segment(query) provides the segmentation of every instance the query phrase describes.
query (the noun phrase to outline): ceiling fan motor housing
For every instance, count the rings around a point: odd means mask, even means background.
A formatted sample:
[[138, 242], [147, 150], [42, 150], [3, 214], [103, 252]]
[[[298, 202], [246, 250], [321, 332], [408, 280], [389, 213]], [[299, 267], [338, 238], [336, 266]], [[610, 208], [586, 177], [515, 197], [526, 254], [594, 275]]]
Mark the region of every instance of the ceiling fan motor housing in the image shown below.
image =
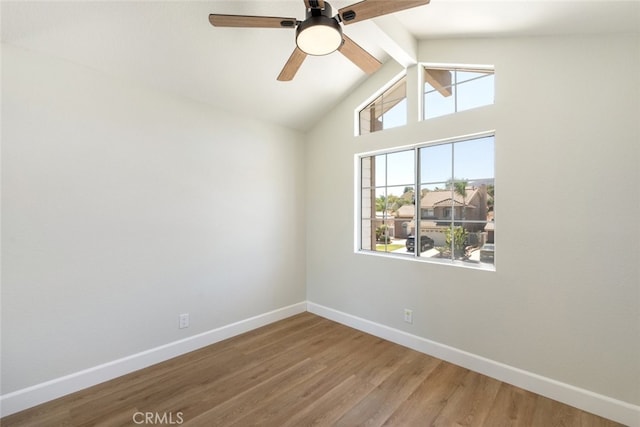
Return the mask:
[[306, 18], [296, 29], [296, 44], [305, 54], [320, 56], [329, 54], [339, 48], [342, 43], [342, 29], [338, 21], [332, 15], [332, 7], [325, 1], [324, 9], [314, 8], [307, 9]]
[[306, 12], [306, 19], [302, 22], [293, 17], [282, 17], [210, 14], [209, 21], [215, 27], [285, 28], [296, 28], [296, 47], [287, 61], [278, 78], [279, 81], [291, 81], [307, 56], [312, 55], [318, 56], [327, 55], [337, 50], [343, 55], [366, 73], [371, 74], [380, 68], [381, 62], [342, 32], [342, 26], [361, 21], [428, 4], [431, 0], [359, 0], [355, 3], [338, 10], [338, 14], [333, 17], [333, 9], [326, 0], [303, 0]]

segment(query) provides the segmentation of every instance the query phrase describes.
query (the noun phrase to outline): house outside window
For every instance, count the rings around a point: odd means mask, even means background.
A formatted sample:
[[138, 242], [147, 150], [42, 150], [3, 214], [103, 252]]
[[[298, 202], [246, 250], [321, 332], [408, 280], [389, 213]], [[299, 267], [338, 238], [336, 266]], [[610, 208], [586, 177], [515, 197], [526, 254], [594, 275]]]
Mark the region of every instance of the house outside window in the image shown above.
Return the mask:
[[424, 219], [431, 219], [435, 217], [434, 210], [433, 208], [421, 208], [421, 218]]
[[360, 155], [360, 186], [359, 251], [380, 253], [434, 262], [443, 262], [455, 265], [465, 265], [494, 270], [495, 225], [494, 220], [495, 199], [494, 164], [494, 135], [490, 134], [440, 143], [424, 144], [401, 150]]

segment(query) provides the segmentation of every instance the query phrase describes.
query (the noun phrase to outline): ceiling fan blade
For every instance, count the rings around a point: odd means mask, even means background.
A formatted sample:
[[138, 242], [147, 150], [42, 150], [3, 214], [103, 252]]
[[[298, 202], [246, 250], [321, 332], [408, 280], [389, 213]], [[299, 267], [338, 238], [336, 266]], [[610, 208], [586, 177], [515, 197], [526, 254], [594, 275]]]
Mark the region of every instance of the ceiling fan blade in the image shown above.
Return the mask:
[[341, 53], [366, 73], [371, 74], [379, 69], [382, 63], [379, 61], [351, 39], [343, 34], [343, 38], [344, 42], [338, 49]]
[[430, 0], [365, 0], [340, 9], [339, 10], [339, 15], [345, 25], [365, 20], [411, 8], [428, 4]]
[[268, 28], [296, 28], [298, 21], [294, 18], [269, 17], [257, 16], [229, 15], [215, 14], [209, 14], [209, 21], [213, 26], [224, 27], [245, 27]]
[[294, 77], [307, 55], [303, 51], [296, 47], [277, 78], [278, 81], [291, 81]]

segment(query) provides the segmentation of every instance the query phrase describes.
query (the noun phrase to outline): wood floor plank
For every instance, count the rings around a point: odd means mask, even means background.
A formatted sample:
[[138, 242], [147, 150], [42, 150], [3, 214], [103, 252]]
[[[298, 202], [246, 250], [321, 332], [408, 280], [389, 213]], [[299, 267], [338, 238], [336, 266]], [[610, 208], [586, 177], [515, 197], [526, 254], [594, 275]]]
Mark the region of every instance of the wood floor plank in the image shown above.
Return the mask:
[[369, 354], [366, 358], [366, 363], [351, 367], [349, 372], [355, 376], [353, 387], [343, 391], [338, 387], [316, 400], [312, 402], [284, 424], [294, 426], [300, 423], [318, 425], [337, 425], [346, 412], [352, 410], [353, 403], [368, 397], [372, 390], [397, 369], [397, 364], [401, 363], [412, 351], [406, 348], [395, 345], [386, 341], [380, 340], [370, 347], [359, 349]]
[[442, 411], [434, 422], [434, 426], [448, 427], [455, 426], [482, 426], [495, 399], [501, 384], [498, 380], [493, 379], [475, 372], [469, 371], [451, 397]]
[[382, 341], [377, 344], [376, 348], [372, 349], [371, 353], [368, 357], [371, 359], [367, 366], [365, 366], [356, 374], [375, 385], [379, 385], [398, 369], [411, 361], [415, 356], [422, 357], [425, 355], [403, 347], [399, 346], [387, 341]]
[[536, 396], [536, 403], [532, 421], [533, 425], [541, 425], [569, 427], [581, 427], [581, 418], [580, 411], [574, 408], [541, 396]]
[[290, 392], [291, 389], [296, 389], [302, 383], [310, 380], [313, 376], [326, 368], [326, 366], [315, 362], [309, 358], [287, 368], [279, 374], [275, 375], [236, 395], [210, 410], [195, 417], [188, 417], [189, 421], [187, 425], [231, 425], [239, 419], [245, 418], [256, 411], [259, 407], [278, 398], [281, 394]]
[[403, 402], [383, 425], [392, 426], [403, 425], [401, 426], [426, 425], [431, 425], [438, 416], [446, 404], [451, 396], [459, 386], [468, 371], [457, 366], [444, 362], [440, 362], [436, 367], [408, 398]]
[[[211, 366], [210, 362], [200, 359], [195, 361], [185, 360], [184, 366], [189, 366], [190, 370], [180, 369], [172, 367], [168, 372], [157, 372], [153, 375], [135, 379], [132, 384], [118, 391], [111, 391], [107, 393], [97, 393], [83, 402], [76, 402], [70, 414], [76, 423], [90, 423], [99, 420], [115, 410], [123, 410], [128, 407], [148, 408], [152, 407], [153, 403], [167, 397], [166, 384], [173, 384], [171, 393], [178, 394], [186, 392], [199, 383], [208, 384], [224, 378], [230, 370], [239, 370], [252, 366], [230, 349], [215, 355], [221, 363]], [[111, 405], [105, 405], [105, 401], [110, 401], [112, 397], [118, 397]], [[109, 396], [115, 392], [117, 396]]]
[[337, 421], [352, 407], [354, 401], [360, 400], [366, 396], [375, 386], [375, 385], [357, 375], [353, 375], [320, 398], [308, 403], [306, 406], [283, 422], [282, 427], [297, 427], [301, 425], [335, 425]]
[[[203, 396], [195, 405], [186, 398], [185, 405], [174, 409], [183, 411], [188, 419], [199, 417], [206, 412], [205, 420], [217, 417], [217, 411], [225, 407], [226, 402], [233, 399], [249, 390], [253, 390], [262, 383], [268, 381], [297, 361], [312, 356], [317, 363], [328, 364], [337, 363], [342, 356], [341, 352], [336, 352], [334, 347], [326, 345], [322, 334], [317, 337], [309, 336], [307, 345], [299, 348], [299, 340], [291, 341], [290, 348], [280, 354], [267, 351], [269, 358], [255, 357], [255, 366], [245, 372], [235, 372], [215, 383], [210, 390], [202, 390], [197, 393]], [[333, 342], [344, 345], [343, 349], [350, 351], [355, 351], [356, 347], [361, 345], [360, 338], [369, 337], [370, 342], [377, 339], [363, 334], [355, 335], [349, 331], [326, 331], [325, 335], [331, 335]], [[289, 356], [282, 357], [283, 353]]]
[[272, 427], [317, 425], [326, 426], [392, 425], [397, 426], [546, 426], [614, 427], [618, 424], [395, 344], [308, 313], [303, 313], [184, 355], [1, 419], [2, 427], [33, 426], [135, 426], [134, 414], [147, 412], [171, 417], [175, 421], [179, 413], [184, 426], [252, 426]]
[[258, 353], [264, 354], [267, 349], [278, 348], [284, 345], [289, 345], [293, 342], [302, 342], [306, 338], [320, 335], [322, 332], [332, 328], [331, 322], [325, 319], [310, 319], [305, 316], [297, 315], [292, 324], [285, 323], [280, 327], [273, 326], [264, 332], [259, 330], [250, 331], [247, 336], [240, 341], [234, 342], [234, 347], [240, 351], [251, 354]]
[[499, 427], [507, 426], [520, 427], [529, 427], [533, 425], [533, 417], [535, 409], [537, 395], [517, 387], [502, 383], [486, 420], [484, 424]]
[[615, 422], [584, 411], [580, 411], [581, 413], [581, 427], [618, 427], [621, 425]]
[[406, 400], [415, 390], [442, 361], [427, 357], [411, 350], [405, 349], [404, 358], [400, 360], [393, 372], [363, 399], [358, 402], [336, 422], [336, 426], [370, 425], [382, 425]]
[[246, 417], [233, 424], [238, 426], [249, 425], [269, 425], [280, 426], [290, 419], [292, 413], [296, 413], [302, 411], [311, 404], [328, 395], [335, 394], [335, 390], [340, 388], [345, 381], [351, 381], [357, 372], [368, 364], [371, 360], [368, 356], [381, 343], [381, 339], [365, 334], [355, 335], [348, 352], [336, 351], [337, 347], [331, 346], [324, 356], [320, 356], [319, 360], [326, 362], [327, 368], [310, 379], [292, 393], [281, 393], [273, 401], [263, 401], [261, 405], [255, 409], [250, 418]]

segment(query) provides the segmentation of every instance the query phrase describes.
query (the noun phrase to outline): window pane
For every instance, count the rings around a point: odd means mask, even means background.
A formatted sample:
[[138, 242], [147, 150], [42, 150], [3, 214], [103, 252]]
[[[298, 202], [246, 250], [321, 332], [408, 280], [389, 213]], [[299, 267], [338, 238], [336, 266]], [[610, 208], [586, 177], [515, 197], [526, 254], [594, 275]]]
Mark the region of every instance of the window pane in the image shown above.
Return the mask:
[[362, 157], [361, 160], [361, 180], [362, 180], [361, 184], [363, 188], [368, 188], [374, 186], [372, 170], [373, 157]]
[[413, 204], [413, 197], [414, 193], [413, 186], [396, 186], [392, 187], [387, 187], [387, 204], [389, 215], [396, 215], [398, 211], [402, 206], [409, 205]]
[[379, 122], [374, 116], [370, 108], [366, 108], [361, 111], [359, 115], [360, 129], [360, 135], [362, 135], [373, 132], [382, 126], [378, 126]]
[[414, 183], [415, 179], [415, 172], [414, 150], [410, 150], [387, 154], [387, 185], [391, 186], [396, 185], [410, 185]]
[[375, 217], [382, 219], [386, 213], [387, 207], [387, 193], [386, 188], [376, 188], [375, 191]]
[[445, 182], [450, 181], [453, 175], [452, 170], [452, 144], [444, 144], [420, 148], [420, 184]]
[[359, 126], [361, 135], [406, 124], [407, 116], [406, 89], [406, 80], [404, 77], [392, 85], [370, 104], [359, 112]]
[[436, 91], [425, 93], [424, 100], [425, 118], [428, 119], [454, 113], [455, 111], [455, 96], [456, 88], [455, 86], [451, 88], [453, 94], [446, 97]]
[[469, 219], [469, 211], [477, 206], [472, 205], [471, 201], [474, 195], [473, 189], [468, 183], [467, 181], [461, 181], [455, 180], [452, 185], [453, 192], [452, 195], [451, 211], [453, 220], [459, 225], [461, 220]]
[[494, 136], [455, 143], [453, 148], [454, 152], [454, 176], [458, 179], [467, 181], [493, 179], [494, 177]]
[[376, 187], [385, 186], [386, 184], [386, 154], [375, 156], [375, 161], [374, 165], [375, 173], [375, 179], [374, 184]]
[[374, 233], [375, 231], [375, 239], [376, 243], [375, 250], [382, 252], [392, 252], [402, 247], [399, 243], [394, 243], [395, 223], [393, 219], [382, 220], [378, 219], [372, 223], [375, 225]]
[[443, 94], [443, 96], [450, 96], [452, 87], [455, 83], [455, 73], [450, 70], [444, 69], [439, 69], [425, 68], [424, 71], [425, 88], [424, 93], [429, 92], [433, 89], [437, 90]]
[[466, 232], [465, 245], [465, 254], [460, 258], [463, 262], [493, 268], [495, 256], [494, 229], [494, 224], [491, 222], [476, 222], [474, 223], [465, 223], [464, 228]]
[[426, 82], [424, 84], [424, 93], [428, 93], [436, 90], [432, 85]]
[[480, 78], [494, 74], [491, 72], [473, 71], [457, 70], [456, 75], [456, 84], [460, 84], [468, 81]]
[[457, 85], [457, 105], [458, 111], [462, 111], [482, 106], [494, 104], [494, 74], [489, 74], [482, 78]]
[[383, 113], [382, 120], [382, 129], [387, 129], [404, 125], [406, 124], [407, 116], [407, 103], [406, 98], [401, 99], [403, 100], [397, 101], [397, 99], [384, 115]]
[[375, 235], [372, 229], [372, 221], [368, 220], [362, 220], [361, 225], [361, 248], [364, 250], [375, 250], [375, 239], [371, 236], [375, 236]]
[[444, 238], [444, 234], [441, 227], [438, 227], [427, 221], [422, 221], [420, 229], [420, 239], [422, 242], [419, 248], [419, 256], [422, 258], [429, 258], [435, 260], [440, 259], [441, 248], [445, 245]]
[[375, 212], [374, 208], [375, 204], [375, 189], [362, 189], [361, 212], [361, 218], [371, 219], [375, 218]]
[[422, 188], [422, 195], [420, 203], [420, 213], [422, 221], [421, 227], [431, 226], [436, 227], [447, 227], [451, 224], [454, 207], [453, 201], [454, 197], [454, 193], [450, 187], [450, 183], [441, 183], [441, 184], [429, 186], [429, 188]]
[[424, 119], [433, 118], [494, 103], [494, 75], [493, 70], [484, 70], [444, 69], [431, 69], [425, 67], [424, 72], [425, 79], [424, 90]]
[[415, 213], [415, 188], [412, 186], [406, 186], [404, 187], [391, 187], [389, 191], [391, 195], [389, 196], [390, 206], [390, 210], [393, 216], [394, 224], [394, 233], [393, 237], [396, 239], [406, 239], [407, 236], [411, 235], [414, 229], [415, 225], [414, 217]]

